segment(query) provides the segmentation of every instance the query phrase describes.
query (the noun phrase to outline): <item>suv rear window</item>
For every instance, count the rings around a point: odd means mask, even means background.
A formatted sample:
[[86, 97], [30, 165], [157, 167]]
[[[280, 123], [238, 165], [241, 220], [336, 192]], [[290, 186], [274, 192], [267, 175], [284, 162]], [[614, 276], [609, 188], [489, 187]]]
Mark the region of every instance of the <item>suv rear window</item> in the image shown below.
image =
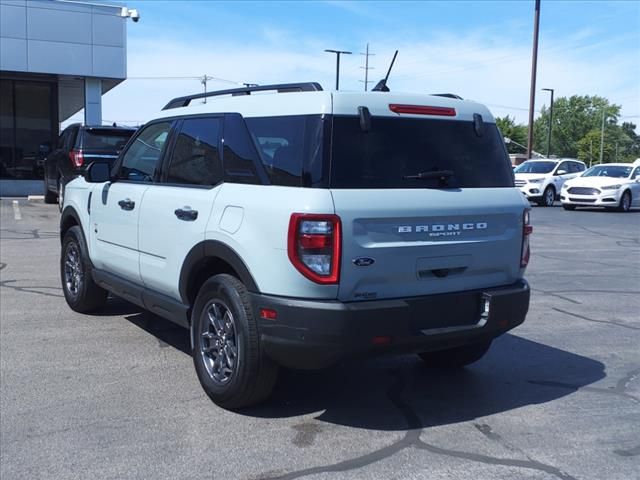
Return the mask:
[[134, 131], [118, 129], [120, 130], [98, 129], [88, 129], [83, 131], [82, 148], [88, 150], [107, 150], [116, 152], [122, 149], [134, 132]]
[[[473, 122], [445, 120], [373, 117], [370, 130], [363, 133], [358, 117], [334, 116], [330, 183], [332, 188], [442, 188], [513, 187], [513, 179], [509, 160], [502, 140], [495, 124], [485, 123], [482, 135], [477, 135]], [[439, 178], [405, 178], [436, 171], [448, 171], [452, 173], [443, 184]]]

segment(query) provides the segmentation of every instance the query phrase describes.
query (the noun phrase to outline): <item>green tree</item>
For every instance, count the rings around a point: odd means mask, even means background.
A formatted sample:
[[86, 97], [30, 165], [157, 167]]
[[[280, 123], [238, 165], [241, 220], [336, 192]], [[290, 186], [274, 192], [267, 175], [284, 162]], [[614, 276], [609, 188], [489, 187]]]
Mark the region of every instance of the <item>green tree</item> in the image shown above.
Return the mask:
[[[527, 127], [524, 125], [515, 123], [515, 119], [510, 117], [508, 116], [501, 118], [496, 116], [496, 124], [504, 137], [513, 140], [513, 141], [526, 146], [527, 140]], [[509, 153], [524, 153], [523, 148], [513, 143], [508, 143], [507, 148]]]
[[623, 122], [621, 126], [622, 132], [628, 137], [629, 141], [626, 147], [626, 150], [623, 155], [624, 161], [631, 162], [640, 157], [640, 136], [636, 132], [636, 125], [631, 122]]
[[[605, 98], [598, 96], [581, 96], [575, 95], [568, 98], [562, 96], [556, 100], [553, 107], [551, 154], [560, 157], [578, 157], [579, 142], [594, 130], [601, 129], [602, 115], [604, 111], [606, 125], [613, 125], [617, 127], [617, 121], [620, 114], [620, 106], [612, 104]], [[547, 152], [547, 140], [549, 120], [549, 109], [544, 105], [539, 116], [534, 123], [534, 149], [543, 153]]]

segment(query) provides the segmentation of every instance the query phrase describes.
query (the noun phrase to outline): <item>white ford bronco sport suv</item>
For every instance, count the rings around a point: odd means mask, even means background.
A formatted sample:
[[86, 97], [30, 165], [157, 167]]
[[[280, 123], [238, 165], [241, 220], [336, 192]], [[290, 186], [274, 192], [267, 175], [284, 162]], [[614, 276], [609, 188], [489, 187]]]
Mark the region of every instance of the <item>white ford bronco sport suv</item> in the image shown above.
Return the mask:
[[[98, 161], [88, 166], [83, 176], [67, 184], [61, 221], [61, 281], [67, 303], [76, 312], [92, 312], [104, 305], [109, 292], [190, 329], [195, 370], [206, 393], [221, 407], [237, 408], [263, 401], [272, 391], [279, 366], [300, 369], [322, 369], [350, 356], [387, 352], [419, 354], [429, 365], [459, 367], [480, 359], [495, 338], [525, 321], [530, 293], [523, 274], [529, 259], [529, 205], [515, 186], [503, 140], [489, 111], [483, 105], [446, 95], [415, 95], [384, 92], [327, 92], [315, 83], [255, 87], [194, 95], [173, 100], [129, 140], [112, 169]], [[193, 102], [207, 95], [208, 103]]]

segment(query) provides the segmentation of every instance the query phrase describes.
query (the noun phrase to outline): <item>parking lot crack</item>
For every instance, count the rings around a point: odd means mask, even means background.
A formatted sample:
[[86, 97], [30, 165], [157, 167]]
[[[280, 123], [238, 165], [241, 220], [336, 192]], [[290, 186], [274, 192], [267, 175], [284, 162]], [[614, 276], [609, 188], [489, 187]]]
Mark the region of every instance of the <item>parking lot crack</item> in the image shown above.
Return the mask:
[[58, 291], [62, 290], [58, 287], [40, 286], [22, 286], [12, 285], [18, 280], [12, 279], [10, 280], [6, 280], [0, 281], [0, 288], [7, 288], [15, 290], [21, 292], [26, 293], [30, 293], [43, 296], [63, 298], [63, 294], [57, 294], [39, 291], [34, 289], [53, 290]]
[[624, 328], [635, 330], [640, 330], [639, 326], [628, 325], [620, 322], [604, 320], [600, 320], [594, 319], [578, 314], [561, 309], [556, 307], [552, 307], [552, 309], [558, 312], [584, 320], [596, 323], [608, 324]]
[[554, 476], [563, 480], [577, 480], [575, 477], [563, 471], [556, 467], [530, 459], [524, 460], [506, 458], [494, 457], [481, 454], [442, 448], [425, 442], [420, 440], [417, 447], [428, 451], [432, 453], [460, 459], [472, 461], [490, 465], [514, 467], [540, 471]]

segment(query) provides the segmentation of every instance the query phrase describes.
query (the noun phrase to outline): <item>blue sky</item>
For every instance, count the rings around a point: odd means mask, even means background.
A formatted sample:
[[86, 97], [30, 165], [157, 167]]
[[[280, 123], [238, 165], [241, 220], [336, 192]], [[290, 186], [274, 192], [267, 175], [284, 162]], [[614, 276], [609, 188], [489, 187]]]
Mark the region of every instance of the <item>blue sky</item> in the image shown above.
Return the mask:
[[[384, 75], [394, 50], [400, 50], [389, 84], [392, 90], [422, 92], [453, 92], [488, 104], [496, 116], [510, 115], [526, 123], [528, 105], [534, 2], [530, 0], [509, 1], [411, 2], [359, 1], [235, 2], [130, 0], [128, 6], [139, 10], [142, 17], [139, 23], [128, 23], [128, 80], [105, 96], [103, 110], [104, 119], [143, 123], [172, 97], [201, 91], [203, 87], [196, 77], [206, 75], [229, 81], [209, 80], [208, 89], [233, 88], [233, 82], [272, 83], [296, 81], [319, 81], [327, 90], [334, 87], [335, 57], [322, 51], [328, 48], [354, 51], [353, 55], [343, 57], [341, 68], [341, 89], [363, 90], [364, 49], [367, 42], [375, 56], [370, 57], [370, 79], [377, 80]], [[538, 87], [555, 88], [557, 97], [578, 94], [599, 94], [623, 106], [622, 119], [640, 123], [640, 1], [564, 1], [542, 0], [541, 12]], [[548, 103], [548, 94], [538, 91], [536, 109]], [[180, 79], [150, 79], [146, 77], [195, 77]]]

